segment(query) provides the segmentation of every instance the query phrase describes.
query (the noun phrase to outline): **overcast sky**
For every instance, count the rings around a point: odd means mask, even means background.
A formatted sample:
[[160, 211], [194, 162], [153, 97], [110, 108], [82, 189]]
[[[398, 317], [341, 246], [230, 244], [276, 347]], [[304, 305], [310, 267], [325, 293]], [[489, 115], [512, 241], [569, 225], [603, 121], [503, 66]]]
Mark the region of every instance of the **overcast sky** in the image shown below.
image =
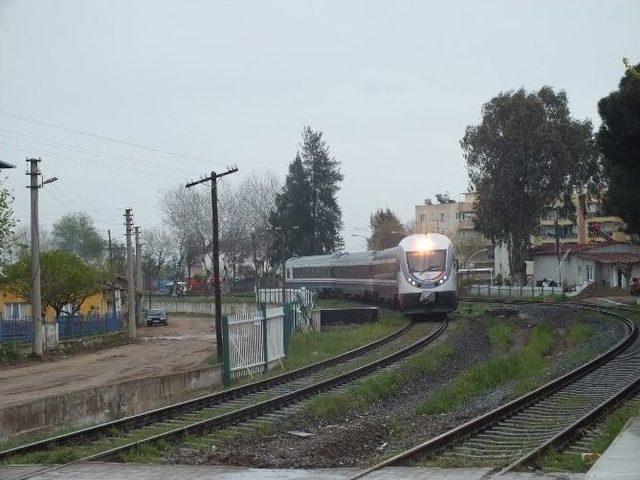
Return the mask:
[[[340, 196], [348, 250], [363, 249], [363, 240], [350, 235], [367, 226], [370, 212], [388, 205], [406, 221], [412, 218], [414, 206], [444, 190], [456, 196], [467, 188], [466, 173], [459, 141], [467, 124], [479, 122], [481, 105], [498, 92], [521, 87], [534, 90], [546, 84], [567, 91], [573, 115], [598, 122], [596, 101], [616, 88], [623, 71], [622, 56], [640, 62], [640, 1], [448, 1], [240, 2], [186, 1], [0, 0], [0, 159], [16, 164], [19, 168], [2, 172], [16, 195], [15, 210], [22, 223], [29, 223], [24, 157], [40, 156], [45, 174], [62, 179], [42, 190], [42, 222], [47, 229], [64, 211], [89, 211], [102, 229], [111, 228], [117, 238], [123, 237], [122, 210], [130, 205], [141, 227], [161, 223], [157, 192], [228, 164], [237, 164], [241, 172], [269, 169], [283, 177], [294, 155], [303, 125], [322, 130], [345, 175]], [[54, 127], [50, 123], [196, 158], [192, 159], [124, 145]]]

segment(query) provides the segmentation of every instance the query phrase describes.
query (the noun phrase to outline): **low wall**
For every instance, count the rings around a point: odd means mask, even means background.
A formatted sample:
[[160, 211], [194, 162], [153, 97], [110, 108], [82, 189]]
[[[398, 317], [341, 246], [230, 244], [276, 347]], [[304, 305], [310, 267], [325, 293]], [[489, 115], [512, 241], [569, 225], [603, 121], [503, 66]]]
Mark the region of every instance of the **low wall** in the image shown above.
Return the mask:
[[222, 384], [221, 367], [218, 365], [180, 373], [130, 380], [125, 382], [38, 399], [24, 404], [5, 407], [0, 406], [0, 441], [12, 436], [49, 430], [62, 426], [84, 425], [107, 421], [139, 413], [182, 400], [190, 392]]

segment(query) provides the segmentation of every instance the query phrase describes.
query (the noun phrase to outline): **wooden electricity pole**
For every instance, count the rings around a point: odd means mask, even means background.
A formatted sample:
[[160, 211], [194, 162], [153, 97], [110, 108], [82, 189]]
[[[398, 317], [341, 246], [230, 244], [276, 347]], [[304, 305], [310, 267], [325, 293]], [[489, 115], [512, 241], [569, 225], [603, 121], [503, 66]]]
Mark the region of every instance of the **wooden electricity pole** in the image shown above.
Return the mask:
[[129, 338], [136, 339], [136, 323], [135, 300], [135, 288], [134, 265], [134, 258], [131, 235], [132, 237], [132, 226], [133, 222], [132, 217], [132, 212], [130, 208], [125, 210], [126, 230], [127, 267], [127, 293], [128, 323]]
[[219, 231], [218, 210], [217, 187], [217, 179], [223, 176], [231, 174], [238, 171], [237, 167], [233, 167], [224, 172], [219, 174], [213, 171], [209, 176], [197, 181], [186, 184], [186, 189], [202, 183], [211, 182], [212, 225], [213, 267], [213, 280], [216, 340], [216, 351], [219, 362], [222, 360], [222, 324], [221, 301], [219, 254]]

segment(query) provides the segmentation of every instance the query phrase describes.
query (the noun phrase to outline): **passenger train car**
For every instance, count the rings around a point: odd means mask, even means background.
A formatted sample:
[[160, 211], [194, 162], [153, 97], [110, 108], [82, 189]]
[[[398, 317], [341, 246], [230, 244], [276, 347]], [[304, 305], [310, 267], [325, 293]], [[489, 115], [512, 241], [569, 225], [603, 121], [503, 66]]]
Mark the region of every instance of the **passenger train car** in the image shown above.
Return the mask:
[[402, 239], [398, 246], [375, 252], [341, 253], [326, 255], [295, 257], [288, 260], [285, 265], [287, 285], [291, 287], [304, 287], [324, 293], [340, 293], [350, 297], [383, 302], [397, 306], [406, 313], [411, 314], [434, 312], [444, 313], [454, 311], [457, 307], [457, 296], [455, 262], [452, 243], [445, 235], [431, 233], [411, 235]]

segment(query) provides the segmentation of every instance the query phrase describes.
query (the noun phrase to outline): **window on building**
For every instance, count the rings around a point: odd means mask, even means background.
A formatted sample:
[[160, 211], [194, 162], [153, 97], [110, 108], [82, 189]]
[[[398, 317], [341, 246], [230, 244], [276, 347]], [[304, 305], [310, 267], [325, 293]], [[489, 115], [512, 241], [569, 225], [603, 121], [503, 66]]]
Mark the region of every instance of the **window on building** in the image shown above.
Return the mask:
[[594, 276], [593, 278], [594, 269], [593, 265], [587, 265], [586, 268], [586, 280], [589, 281], [593, 281]]
[[26, 319], [28, 316], [28, 305], [25, 303], [19, 303], [7, 303], [5, 306], [5, 318], [10, 319]]

